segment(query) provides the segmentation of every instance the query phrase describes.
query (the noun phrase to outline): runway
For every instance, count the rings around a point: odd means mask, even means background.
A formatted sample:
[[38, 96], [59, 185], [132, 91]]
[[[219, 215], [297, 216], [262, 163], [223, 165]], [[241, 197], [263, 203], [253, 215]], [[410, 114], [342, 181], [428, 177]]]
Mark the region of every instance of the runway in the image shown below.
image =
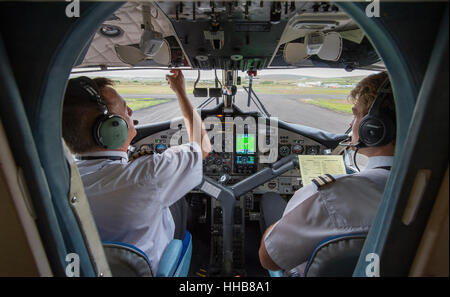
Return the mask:
[[[263, 94], [258, 96], [271, 116], [287, 122], [304, 125], [333, 133], [340, 134], [345, 133], [350, 126], [353, 116], [347, 113], [333, 111], [325, 108], [301, 102], [301, 99], [345, 99], [346, 95], [273, 95]], [[181, 112], [175, 95], [153, 95], [155, 94], [144, 95], [122, 94], [123, 97], [130, 98], [143, 98], [168, 99], [171, 101], [159, 105], [136, 111], [133, 114], [133, 118], [139, 121], [139, 124], [143, 124], [167, 121], [177, 117], [181, 117]], [[238, 92], [235, 99], [235, 103], [242, 111], [258, 110], [252, 101], [247, 108], [248, 97], [246, 92]], [[192, 95], [188, 95], [194, 107], [200, 105], [207, 98], [196, 98]], [[367, 162], [367, 157], [358, 153], [357, 159], [358, 165], [362, 169]], [[211, 108], [215, 106], [217, 100], [213, 100], [206, 108]]]
[[[287, 122], [299, 124], [316, 128], [333, 133], [343, 133], [347, 130], [352, 119], [352, 115], [345, 113], [332, 111], [328, 109], [305, 103], [300, 101], [300, 99], [314, 99], [318, 98], [329, 99], [341, 99], [347, 97], [342, 95], [271, 95], [263, 94], [258, 97], [272, 117], [277, 117], [282, 120]], [[133, 117], [142, 124], [165, 121], [181, 116], [181, 112], [175, 95], [128, 95], [121, 95], [127, 98], [141, 98], [170, 99], [170, 101], [159, 105], [136, 111], [133, 113]], [[252, 101], [247, 108], [248, 97], [245, 92], [238, 92], [235, 98], [235, 104], [242, 110], [246, 111], [253, 110], [258, 110]], [[188, 95], [194, 107], [202, 103], [206, 98], [196, 98], [192, 95]], [[214, 100], [205, 108], [211, 108], [215, 106], [216, 100]]]

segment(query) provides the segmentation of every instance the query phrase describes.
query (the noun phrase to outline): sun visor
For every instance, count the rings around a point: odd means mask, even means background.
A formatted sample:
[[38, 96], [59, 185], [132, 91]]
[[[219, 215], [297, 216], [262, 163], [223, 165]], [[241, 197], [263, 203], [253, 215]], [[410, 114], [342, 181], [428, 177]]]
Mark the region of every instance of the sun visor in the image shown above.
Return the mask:
[[158, 64], [166, 66], [170, 65], [171, 61], [171, 56], [170, 47], [167, 41], [163, 39], [163, 42], [160, 48], [156, 54], [152, 57], [145, 55], [142, 51], [138, 46], [130, 45], [120, 45], [116, 44], [114, 47], [118, 58], [125, 63], [133, 66], [145, 60], [152, 60]]
[[345, 39], [354, 42], [354, 43], [361, 44], [361, 43], [365, 36], [365, 33], [360, 29], [355, 29], [357, 30], [352, 30], [340, 32], [339, 33], [343, 39]]
[[342, 38], [339, 33], [335, 32], [330, 32], [325, 35], [323, 39], [323, 44], [320, 49], [317, 55], [320, 59], [330, 61], [337, 61], [341, 55], [342, 51]]
[[164, 40], [162, 34], [158, 32], [150, 30], [145, 30], [142, 35], [140, 42], [140, 50], [148, 56], [154, 56], [160, 49], [162, 45]]
[[165, 66], [169, 66], [171, 62], [171, 50], [168, 42], [164, 39], [163, 43], [162, 43], [161, 47], [157, 53], [153, 56], [153, 60], [157, 63]]
[[146, 57], [139, 48], [129, 45], [120, 45], [116, 44], [114, 47], [118, 58], [123, 62], [130, 65], [135, 65], [140, 62], [144, 60], [145, 60]]
[[314, 55], [318, 54], [320, 50], [321, 50], [324, 43], [324, 37], [325, 35], [321, 32], [316, 32], [312, 33], [306, 34], [305, 39], [306, 53], [309, 55]]
[[297, 64], [303, 61], [308, 58], [309, 55], [306, 52], [306, 47], [304, 43], [287, 43], [284, 48], [283, 55], [283, 57], [286, 63], [293, 65]]

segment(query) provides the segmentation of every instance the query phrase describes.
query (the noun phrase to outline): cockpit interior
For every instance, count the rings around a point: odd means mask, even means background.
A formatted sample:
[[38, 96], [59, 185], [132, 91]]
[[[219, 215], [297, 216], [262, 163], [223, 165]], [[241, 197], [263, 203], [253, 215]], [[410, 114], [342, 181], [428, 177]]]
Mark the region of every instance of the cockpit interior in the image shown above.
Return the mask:
[[[112, 67], [167, 68], [194, 69], [201, 70], [212, 70], [216, 71], [215, 88], [194, 88], [193, 96], [206, 98], [199, 110], [212, 144], [212, 151], [203, 162], [204, 179], [208, 182], [191, 191], [187, 198], [195, 216], [197, 230], [191, 230], [194, 247], [191, 276], [207, 267], [207, 272], [199, 275], [215, 276], [220, 275], [263, 276], [267, 275], [256, 257], [259, 228], [259, 198], [263, 193], [274, 192], [289, 197], [303, 186], [296, 156], [301, 155], [323, 155], [340, 154], [344, 151], [338, 144], [349, 137], [343, 131], [340, 135], [272, 118], [252, 88], [252, 81], [262, 69], [275, 69], [309, 67], [345, 68], [348, 72], [355, 68], [377, 70], [384, 69], [383, 64], [365, 35], [352, 18], [332, 3], [296, 2], [233, 1], [217, 2], [202, 1], [184, 2], [164, 2], [126, 3], [113, 13], [99, 28], [73, 72], [80, 68], [98, 67], [105, 69]], [[182, 119], [138, 126], [138, 134], [132, 142], [133, 149], [163, 153], [167, 148], [187, 142], [188, 137]], [[237, 88], [246, 90], [247, 107], [252, 103], [253, 111], [243, 111], [235, 104]], [[222, 187], [233, 194], [228, 197], [219, 197], [215, 192]], [[242, 76], [248, 77], [248, 86], [241, 86]], [[211, 102], [217, 102], [215, 107], [205, 108]], [[208, 249], [199, 249], [207, 243]], [[221, 79], [216, 74], [222, 72]]]
[[[349, 72], [360, 70], [376, 72], [387, 71], [392, 81], [398, 114], [396, 158], [373, 229], [368, 235], [363, 252], [375, 251], [384, 257], [382, 275], [405, 275], [412, 265], [384, 264], [397, 262], [402, 234], [413, 237], [413, 231], [400, 232], [413, 224], [406, 224], [395, 203], [410, 201], [408, 194], [413, 182], [412, 169], [400, 165], [414, 163], [410, 159], [415, 142], [407, 140], [413, 137], [411, 119], [419, 114], [414, 108], [419, 91], [426, 97], [430, 88], [422, 89], [422, 81], [428, 77], [430, 86], [443, 83], [427, 72], [428, 61], [442, 61], [438, 40], [444, 40], [448, 63], [448, 30], [446, 40], [441, 31], [441, 17], [435, 17], [433, 12], [443, 13], [442, 19], [448, 23], [448, 3], [438, 2], [430, 4], [384, 1], [380, 7], [374, 2], [286, 1], [151, 1], [107, 2], [63, 1], [56, 3], [0, 3], [0, 24], [7, 21], [21, 32], [27, 30], [23, 37], [26, 42], [18, 41], [18, 35], [0, 29], [0, 74], [8, 76], [7, 86], [1, 87], [18, 105], [19, 88], [25, 107], [14, 107], [14, 113], [5, 107], [2, 120], [20, 111], [22, 116], [16, 121], [29, 124], [10, 140], [13, 145], [20, 138], [33, 137], [32, 147], [21, 146], [15, 154], [35, 157], [19, 162], [23, 181], [35, 196], [33, 204], [40, 217], [36, 228], [46, 234], [42, 248], [51, 259], [42, 267], [51, 267], [54, 275], [64, 275], [64, 251], [71, 249], [81, 255], [89, 254], [90, 245], [85, 245], [84, 227], [68, 203], [55, 199], [70, 192], [70, 173], [62, 150], [60, 126], [54, 127], [61, 119], [60, 111], [48, 115], [46, 111], [60, 109], [68, 77], [85, 76], [96, 77], [98, 73], [121, 71], [129, 69], [149, 71], [179, 69], [198, 73], [190, 96], [201, 101], [196, 107], [210, 138], [212, 150], [203, 161], [203, 182], [185, 196], [192, 213], [189, 223], [189, 231], [192, 235], [192, 255], [186, 277], [215, 277], [220, 276], [263, 277], [274, 276], [259, 263], [258, 249], [261, 238], [260, 217], [260, 201], [263, 194], [269, 192], [277, 193], [287, 200], [306, 184], [299, 167], [299, 156], [342, 156], [347, 174], [357, 173], [356, 158], [343, 144], [351, 135], [351, 128], [337, 133], [289, 121], [267, 108], [254, 88], [261, 72], [270, 70], [339, 69]], [[169, 148], [189, 142], [183, 117], [136, 125], [137, 134], [129, 148], [129, 156], [142, 151], [162, 154]], [[82, 276], [94, 276], [98, 273], [92, 255], [82, 259]], [[426, 207], [422, 211], [429, 210], [418, 228], [423, 231], [441, 181], [436, 179]], [[447, 165], [435, 172], [441, 178], [446, 168], [448, 192], [448, 158], [437, 152], [432, 162]], [[356, 257], [351, 269], [354, 276], [365, 275], [365, 259]], [[206, 71], [214, 72], [213, 85], [198, 87], [202, 83], [201, 73]], [[38, 47], [45, 45], [51, 50], [41, 55], [33, 50], [24, 50], [24, 43]], [[1, 6], [16, 14], [23, 13], [24, 24], [10, 18]], [[25, 86], [30, 78], [23, 79], [29, 66], [36, 81]], [[25, 56], [37, 63], [33, 66], [22, 65]], [[398, 253], [390, 255], [384, 248], [385, 244]], [[58, 211], [46, 214], [52, 202]], [[430, 181], [431, 172], [426, 171], [424, 183]], [[421, 34], [405, 34], [421, 27]], [[407, 252], [411, 263], [416, 251]], [[444, 67], [442, 63], [434, 62], [433, 67]], [[42, 98], [41, 104], [35, 103], [33, 98]], [[417, 206], [411, 220], [419, 213]], [[39, 17], [33, 14], [34, 9], [40, 13]]]

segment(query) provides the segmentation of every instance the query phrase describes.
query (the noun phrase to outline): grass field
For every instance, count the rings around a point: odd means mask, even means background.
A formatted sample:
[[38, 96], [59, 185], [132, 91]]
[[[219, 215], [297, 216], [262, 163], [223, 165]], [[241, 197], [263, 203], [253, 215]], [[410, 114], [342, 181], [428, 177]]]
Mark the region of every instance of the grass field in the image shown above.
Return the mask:
[[117, 84], [116, 83], [115, 88], [120, 94], [124, 95], [131, 94], [140, 95], [144, 95], [149, 94], [147, 95], [158, 94], [173, 94], [173, 92], [166, 84], [165, 86], [159, 85], [154, 85], [132, 84]]
[[346, 100], [330, 99], [300, 99], [300, 101], [306, 103], [315, 105], [319, 106], [339, 112], [352, 113], [352, 106], [354, 105]]
[[147, 108], [149, 107], [158, 105], [170, 101], [169, 99], [163, 99], [143, 98], [124, 98], [127, 103], [128, 106], [134, 111], [141, 109]]
[[[166, 94], [174, 94], [173, 92], [165, 81], [126, 81], [118, 80], [114, 82], [116, 90], [125, 97], [127, 94], [140, 95], [150, 95], [148, 98], [133, 99], [127, 98], [128, 105], [134, 110], [138, 110], [167, 102], [170, 99], [154, 99], [150, 98], [153, 94], [163, 95]], [[259, 80], [253, 81], [253, 89], [258, 94], [284, 94], [323, 95], [349, 95], [351, 88], [337, 88], [315, 87], [299, 87], [296, 81], [288, 80], [275, 81]], [[339, 112], [351, 113], [351, 108], [352, 104], [345, 100], [341, 99], [302, 99], [301, 101], [309, 104], [313, 104], [319, 106]], [[212, 81], [198, 83], [197, 87], [206, 87], [211, 88], [216, 87]], [[186, 81], [187, 94], [192, 94], [194, 81]], [[244, 86], [248, 86], [248, 82], [244, 80], [242, 85], [237, 88]]]
[[[297, 85], [290, 83], [281, 83], [268, 85], [255, 83], [253, 86], [254, 91], [260, 94], [307, 94], [348, 95], [352, 89], [349, 88], [331, 88], [309, 87], [298, 87]], [[138, 95], [149, 94], [173, 94], [173, 92], [166, 83], [154, 84], [124, 83], [116, 83], [115, 88], [121, 94], [134, 94]], [[187, 93], [192, 95], [193, 89], [193, 83], [186, 82]], [[215, 87], [214, 84], [200, 84], [196, 87], [207, 87], [211, 88]], [[242, 88], [242, 86], [238, 86], [238, 88]]]
[[253, 88], [256, 93], [265, 94], [304, 94], [308, 95], [313, 94], [321, 94], [334, 95], [332, 94], [341, 95], [347, 95], [350, 93], [351, 89], [344, 88], [340, 89], [334, 88], [307, 87], [299, 87], [295, 85], [285, 85], [282, 84], [273, 86], [259, 85], [255, 85]]

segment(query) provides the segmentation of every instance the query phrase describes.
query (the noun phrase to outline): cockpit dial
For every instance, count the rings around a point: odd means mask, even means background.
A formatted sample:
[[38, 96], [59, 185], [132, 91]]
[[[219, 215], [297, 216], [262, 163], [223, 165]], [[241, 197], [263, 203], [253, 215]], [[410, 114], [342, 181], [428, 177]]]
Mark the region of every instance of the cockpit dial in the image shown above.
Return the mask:
[[284, 145], [286, 146], [281, 146], [279, 149], [279, 153], [281, 157], [284, 157], [289, 155], [290, 154], [290, 150], [289, 146]]
[[157, 144], [155, 148], [155, 151], [158, 153], [163, 153], [167, 148], [168, 147], [164, 144]]
[[298, 144], [294, 145], [293, 144], [291, 151], [292, 149], [292, 153], [297, 154], [302, 154], [304, 151], [304, 147], [302, 145]]

